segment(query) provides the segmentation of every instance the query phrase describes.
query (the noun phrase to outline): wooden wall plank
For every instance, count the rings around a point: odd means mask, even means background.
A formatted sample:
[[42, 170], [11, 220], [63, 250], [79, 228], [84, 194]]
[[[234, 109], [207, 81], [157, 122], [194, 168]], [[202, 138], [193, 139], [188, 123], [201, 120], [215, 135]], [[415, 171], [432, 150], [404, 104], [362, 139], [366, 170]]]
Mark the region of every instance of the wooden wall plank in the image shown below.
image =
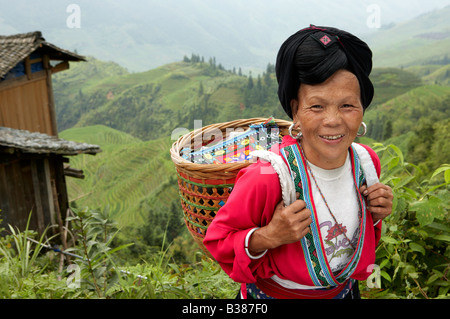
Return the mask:
[[39, 164], [40, 164], [38, 160], [32, 160], [31, 163], [32, 185], [33, 185], [35, 205], [36, 208], [33, 215], [33, 219], [36, 220], [37, 226], [37, 230], [41, 233], [43, 232], [45, 227], [44, 224], [44, 201], [47, 199], [42, 197], [39, 169]]
[[12, 88], [0, 91], [0, 103], [1, 113], [0, 125], [13, 128], [39, 132], [51, 135], [55, 135], [54, 126], [50, 108], [48, 86], [46, 78], [40, 78], [40, 79], [22, 84], [21, 86], [16, 86]]

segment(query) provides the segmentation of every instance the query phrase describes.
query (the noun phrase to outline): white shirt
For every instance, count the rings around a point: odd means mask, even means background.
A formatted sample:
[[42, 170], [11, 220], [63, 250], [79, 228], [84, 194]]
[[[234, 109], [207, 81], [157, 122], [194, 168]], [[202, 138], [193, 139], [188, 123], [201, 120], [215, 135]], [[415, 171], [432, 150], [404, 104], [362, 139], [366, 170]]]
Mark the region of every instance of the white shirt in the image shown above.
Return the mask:
[[[346, 266], [355, 250], [351, 247], [356, 247], [359, 234], [359, 212], [360, 208], [353, 178], [352, 169], [349, 155], [348, 154], [344, 165], [338, 168], [329, 170], [320, 168], [310, 163], [309, 164], [319, 187], [328, 205], [336, 220], [331, 215], [314, 181], [311, 181], [312, 192], [318, 217], [319, 226], [327, 258], [332, 271], [336, 274]], [[336, 222], [341, 224], [346, 236], [337, 227]], [[352, 244], [349, 244], [349, 238]]]

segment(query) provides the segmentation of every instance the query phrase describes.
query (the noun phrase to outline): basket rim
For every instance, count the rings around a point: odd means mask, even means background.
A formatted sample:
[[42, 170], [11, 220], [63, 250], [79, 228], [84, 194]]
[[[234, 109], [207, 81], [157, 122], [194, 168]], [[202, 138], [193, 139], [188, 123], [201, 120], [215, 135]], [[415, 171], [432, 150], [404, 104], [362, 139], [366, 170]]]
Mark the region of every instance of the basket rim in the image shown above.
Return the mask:
[[[193, 163], [181, 157], [180, 152], [184, 146], [188, 144], [197, 134], [204, 134], [216, 129], [223, 131], [224, 130], [231, 127], [241, 127], [258, 122], [265, 121], [270, 118], [258, 117], [254, 117], [256, 118], [241, 119], [225, 122], [211, 124], [192, 131], [178, 138], [172, 145], [170, 150], [171, 158], [176, 167], [180, 169], [197, 170], [208, 171], [213, 172], [226, 170], [229, 171], [234, 171], [245, 167], [251, 164], [250, 162], [245, 162], [225, 163], [209, 165]], [[292, 124], [292, 122], [286, 120], [273, 118], [273, 120], [279, 125], [284, 126], [288, 126]]]

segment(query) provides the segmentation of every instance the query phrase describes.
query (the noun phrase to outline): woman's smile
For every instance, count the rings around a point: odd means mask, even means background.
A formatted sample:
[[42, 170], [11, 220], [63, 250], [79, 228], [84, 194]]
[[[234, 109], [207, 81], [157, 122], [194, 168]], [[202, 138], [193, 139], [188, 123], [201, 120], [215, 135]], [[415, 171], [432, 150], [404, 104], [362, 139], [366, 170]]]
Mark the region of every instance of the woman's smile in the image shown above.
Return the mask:
[[335, 135], [319, 135], [319, 137], [328, 141], [336, 141], [340, 142], [345, 135], [343, 134], [339, 134]]

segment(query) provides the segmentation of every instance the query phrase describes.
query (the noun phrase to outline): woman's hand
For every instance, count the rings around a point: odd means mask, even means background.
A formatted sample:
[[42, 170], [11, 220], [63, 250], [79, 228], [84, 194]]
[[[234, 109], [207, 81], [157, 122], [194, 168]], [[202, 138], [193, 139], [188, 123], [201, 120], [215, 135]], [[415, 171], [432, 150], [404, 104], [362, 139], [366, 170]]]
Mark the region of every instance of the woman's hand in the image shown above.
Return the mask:
[[309, 226], [312, 222], [310, 210], [306, 208], [306, 203], [302, 200], [297, 200], [286, 208], [281, 201], [276, 207], [273, 216], [269, 224], [259, 229], [252, 234], [249, 244], [249, 250], [252, 255], [255, 255], [267, 249], [272, 249], [282, 245], [292, 243], [298, 241], [309, 232]]
[[368, 206], [368, 210], [372, 213], [373, 221], [376, 222], [381, 219], [383, 219], [391, 214], [392, 210], [392, 206], [393, 196], [392, 189], [388, 186], [381, 183], [377, 183], [369, 187], [365, 185], [360, 187], [360, 192], [367, 198]]

